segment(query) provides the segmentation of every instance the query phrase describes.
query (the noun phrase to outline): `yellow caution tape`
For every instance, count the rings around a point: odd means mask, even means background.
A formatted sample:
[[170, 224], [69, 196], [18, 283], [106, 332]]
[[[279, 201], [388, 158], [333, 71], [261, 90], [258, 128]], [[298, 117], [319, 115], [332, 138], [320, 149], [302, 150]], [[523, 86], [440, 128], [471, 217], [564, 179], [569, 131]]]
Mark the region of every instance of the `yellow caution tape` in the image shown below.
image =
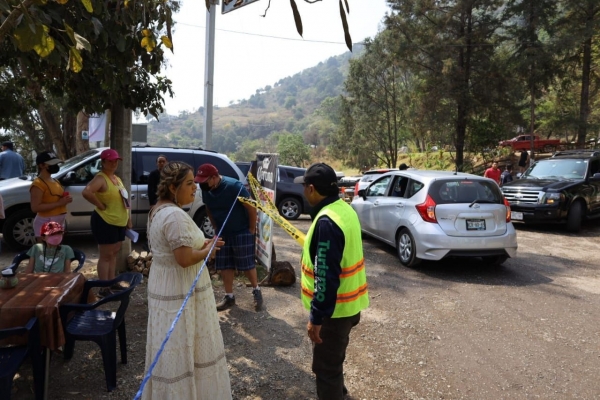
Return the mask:
[[271, 197], [267, 194], [262, 186], [250, 172], [247, 177], [249, 185], [255, 198], [258, 199], [264, 199], [266, 203], [264, 205], [262, 202], [240, 197], [238, 199], [243, 202], [249, 204], [262, 211], [270, 217], [302, 246], [304, 245], [305, 234], [294, 226], [280, 215], [278, 210]]
[[251, 173], [248, 173], [248, 177], [247, 175], [249, 185], [253, 193], [255, 199], [259, 199], [263, 200], [267, 202], [266, 206], [273, 209], [273, 210], [277, 210], [277, 208], [273, 202], [270, 196], [269, 197], [262, 186]]

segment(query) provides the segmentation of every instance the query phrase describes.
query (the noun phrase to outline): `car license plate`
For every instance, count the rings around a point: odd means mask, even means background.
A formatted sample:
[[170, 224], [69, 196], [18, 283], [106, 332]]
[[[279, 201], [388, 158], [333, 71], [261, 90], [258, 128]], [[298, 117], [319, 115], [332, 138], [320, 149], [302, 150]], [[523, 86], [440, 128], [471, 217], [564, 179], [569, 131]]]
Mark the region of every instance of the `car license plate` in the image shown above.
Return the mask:
[[481, 219], [472, 220], [468, 219], [466, 221], [467, 226], [467, 230], [473, 230], [477, 231], [486, 229], [485, 220]]
[[513, 220], [522, 221], [523, 219], [523, 213], [521, 212], [511, 211], [511, 219]]

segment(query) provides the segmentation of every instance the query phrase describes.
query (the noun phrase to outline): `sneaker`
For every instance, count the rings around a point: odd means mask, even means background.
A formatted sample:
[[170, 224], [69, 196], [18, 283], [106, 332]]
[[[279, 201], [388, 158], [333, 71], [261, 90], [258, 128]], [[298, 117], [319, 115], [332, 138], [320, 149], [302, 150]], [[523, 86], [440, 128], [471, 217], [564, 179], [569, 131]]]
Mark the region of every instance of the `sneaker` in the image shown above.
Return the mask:
[[257, 289], [253, 289], [252, 293], [254, 298], [254, 301], [255, 311], [260, 311], [262, 307], [263, 303], [262, 293], [261, 290]]
[[234, 297], [230, 297], [226, 295], [225, 295], [222, 301], [220, 302], [216, 305], [217, 311], [222, 311], [230, 308], [234, 306], [235, 304], [235, 295]]

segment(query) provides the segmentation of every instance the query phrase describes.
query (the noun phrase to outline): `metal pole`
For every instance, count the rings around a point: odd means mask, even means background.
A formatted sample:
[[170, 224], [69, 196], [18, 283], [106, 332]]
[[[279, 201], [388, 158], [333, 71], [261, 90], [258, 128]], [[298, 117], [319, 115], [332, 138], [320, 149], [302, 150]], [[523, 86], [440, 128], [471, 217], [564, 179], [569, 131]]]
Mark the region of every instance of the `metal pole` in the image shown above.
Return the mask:
[[215, 30], [215, 19], [217, 10], [218, 0], [211, 0], [210, 12], [207, 10], [206, 17], [205, 60], [204, 107], [203, 147], [203, 149], [212, 149], [212, 125], [213, 107], [214, 65]]

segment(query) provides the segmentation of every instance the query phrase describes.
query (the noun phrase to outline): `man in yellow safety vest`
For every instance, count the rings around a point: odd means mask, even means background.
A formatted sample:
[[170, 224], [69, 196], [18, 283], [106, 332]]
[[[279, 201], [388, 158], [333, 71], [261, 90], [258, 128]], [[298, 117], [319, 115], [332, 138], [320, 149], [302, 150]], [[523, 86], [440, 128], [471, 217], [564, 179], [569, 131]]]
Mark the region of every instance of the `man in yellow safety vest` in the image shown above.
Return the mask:
[[309, 312], [309, 320], [307, 325], [308, 335], [313, 343], [313, 356], [312, 369], [316, 376], [317, 395], [320, 400], [341, 400], [347, 392], [343, 376], [343, 365], [351, 329], [359, 323], [361, 311], [368, 307], [369, 303], [363, 254], [360, 223], [354, 210], [338, 196], [337, 175], [329, 165], [322, 163], [317, 163], [310, 166], [302, 177], [295, 178], [294, 182], [303, 184], [305, 197], [313, 208], [311, 215], [313, 222], [306, 236], [302, 255], [301, 296], [303, 304]]

